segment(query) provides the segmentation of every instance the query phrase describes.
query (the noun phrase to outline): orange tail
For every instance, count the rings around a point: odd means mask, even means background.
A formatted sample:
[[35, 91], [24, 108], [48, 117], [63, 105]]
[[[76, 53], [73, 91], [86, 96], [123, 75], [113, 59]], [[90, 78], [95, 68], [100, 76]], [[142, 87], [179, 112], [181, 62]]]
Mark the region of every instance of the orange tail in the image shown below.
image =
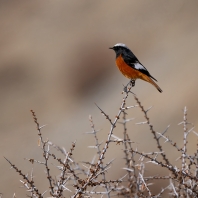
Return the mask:
[[162, 89], [149, 77], [145, 75], [144, 75], [142, 79], [150, 83], [154, 86], [155, 86], [157, 90], [161, 93], [162, 91]]

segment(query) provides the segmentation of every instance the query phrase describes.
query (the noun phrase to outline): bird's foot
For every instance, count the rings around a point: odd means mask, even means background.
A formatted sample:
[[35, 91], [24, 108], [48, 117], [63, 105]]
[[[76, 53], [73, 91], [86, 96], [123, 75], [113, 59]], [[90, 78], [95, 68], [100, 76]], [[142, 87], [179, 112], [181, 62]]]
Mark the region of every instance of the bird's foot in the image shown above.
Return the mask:
[[[131, 88], [135, 86], [135, 80], [133, 79], [132, 78], [126, 86], [125, 85], [123, 91], [127, 93], [130, 92], [134, 94], [134, 93], [130, 91]], [[132, 86], [128, 88], [128, 85]]]
[[133, 88], [135, 85], [135, 80], [133, 79], [131, 79], [130, 83]]

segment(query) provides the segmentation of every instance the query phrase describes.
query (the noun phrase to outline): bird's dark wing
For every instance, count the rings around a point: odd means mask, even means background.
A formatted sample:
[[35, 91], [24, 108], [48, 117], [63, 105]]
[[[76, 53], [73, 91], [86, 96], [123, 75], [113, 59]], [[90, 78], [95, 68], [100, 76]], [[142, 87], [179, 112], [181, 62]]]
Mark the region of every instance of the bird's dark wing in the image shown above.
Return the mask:
[[152, 76], [151, 76], [147, 69], [143, 66], [135, 56], [136, 55], [131, 56], [127, 54], [126, 53], [123, 57], [125, 62], [126, 62], [126, 64], [133, 68], [134, 69], [135, 69], [152, 78], [156, 81], [158, 81]]

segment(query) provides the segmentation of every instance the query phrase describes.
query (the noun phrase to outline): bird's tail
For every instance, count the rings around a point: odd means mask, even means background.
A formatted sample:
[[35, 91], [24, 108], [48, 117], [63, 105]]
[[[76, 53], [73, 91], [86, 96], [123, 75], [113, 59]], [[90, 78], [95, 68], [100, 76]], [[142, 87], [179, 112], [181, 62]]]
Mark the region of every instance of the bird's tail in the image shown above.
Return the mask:
[[161, 93], [162, 91], [162, 89], [149, 77], [145, 75], [144, 76], [142, 79], [150, 83], [154, 86], [155, 86], [157, 90]]

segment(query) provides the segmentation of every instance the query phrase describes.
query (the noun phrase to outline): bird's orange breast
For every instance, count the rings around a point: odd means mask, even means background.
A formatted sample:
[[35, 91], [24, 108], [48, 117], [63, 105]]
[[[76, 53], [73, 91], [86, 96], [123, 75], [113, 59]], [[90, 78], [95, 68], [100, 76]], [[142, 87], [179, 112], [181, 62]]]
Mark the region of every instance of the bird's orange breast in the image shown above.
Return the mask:
[[118, 68], [124, 76], [130, 79], [133, 79], [142, 78], [142, 73], [139, 71], [134, 69], [126, 64], [121, 55], [117, 57], [116, 60], [116, 64]]

